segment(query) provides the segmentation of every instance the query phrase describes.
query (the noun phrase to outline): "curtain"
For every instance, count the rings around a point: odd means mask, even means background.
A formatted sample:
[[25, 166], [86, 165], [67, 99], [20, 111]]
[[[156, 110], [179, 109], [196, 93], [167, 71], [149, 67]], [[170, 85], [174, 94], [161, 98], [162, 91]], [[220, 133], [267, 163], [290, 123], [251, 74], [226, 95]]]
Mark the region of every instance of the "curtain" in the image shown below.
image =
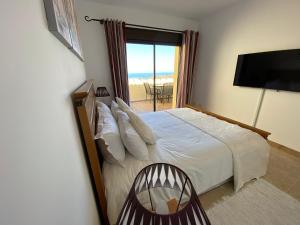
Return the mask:
[[199, 33], [200, 32], [190, 31], [185, 31], [183, 34], [182, 44], [180, 54], [179, 71], [178, 80], [177, 99], [176, 106], [179, 107], [183, 107], [187, 104], [191, 103], [191, 98], [195, 68], [195, 64], [197, 52]]
[[113, 86], [115, 97], [118, 97], [124, 100], [129, 105], [129, 93], [128, 80], [127, 67], [126, 50], [125, 27], [125, 22], [118, 21], [114, 20], [105, 20], [104, 23], [107, 44], [109, 59], [111, 71], [111, 75]]

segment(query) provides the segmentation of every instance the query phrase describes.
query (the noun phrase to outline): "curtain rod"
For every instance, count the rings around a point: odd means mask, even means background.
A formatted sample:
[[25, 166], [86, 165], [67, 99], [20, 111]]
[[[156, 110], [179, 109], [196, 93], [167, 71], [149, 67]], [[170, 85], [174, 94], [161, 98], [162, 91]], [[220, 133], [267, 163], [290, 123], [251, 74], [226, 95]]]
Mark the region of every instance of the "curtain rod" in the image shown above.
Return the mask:
[[[183, 33], [184, 31], [168, 29], [156, 27], [148, 26], [133, 24], [126, 23], [127, 28], [128, 27], [141, 28], [145, 28], [151, 30], [157, 30], [167, 32], [179, 33]], [[99, 24], [103, 24], [105, 20], [104, 19], [100, 19], [90, 18], [89, 16], [85, 16], [85, 21], [89, 22], [92, 21], [97, 21], [101, 23]]]

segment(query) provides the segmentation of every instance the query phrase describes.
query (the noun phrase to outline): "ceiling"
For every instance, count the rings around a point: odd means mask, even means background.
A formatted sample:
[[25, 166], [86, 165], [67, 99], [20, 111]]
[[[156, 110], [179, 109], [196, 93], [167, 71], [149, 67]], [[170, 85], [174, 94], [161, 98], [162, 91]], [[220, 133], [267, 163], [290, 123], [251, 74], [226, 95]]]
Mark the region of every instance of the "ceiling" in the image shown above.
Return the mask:
[[[152, 11], [164, 13], [183, 17], [197, 20], [206, 15], [221, 9], [229, 5], [239, 1], [244, 1], [242, 0], [91, 0], [93, 1], [108, 4], [115, 5], [145, 9]], [[90, 0], [83, 0], [86, 1], [92, 1]]]

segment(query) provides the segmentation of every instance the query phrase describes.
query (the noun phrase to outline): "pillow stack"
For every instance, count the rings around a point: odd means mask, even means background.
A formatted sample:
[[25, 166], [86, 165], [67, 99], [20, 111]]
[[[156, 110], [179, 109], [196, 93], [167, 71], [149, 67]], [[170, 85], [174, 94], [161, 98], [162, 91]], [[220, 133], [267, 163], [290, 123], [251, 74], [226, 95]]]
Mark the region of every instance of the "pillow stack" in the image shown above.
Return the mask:
[[110, 109], [103, 103], [99, 102], [96, 102], [98, 116], [97, 133], [95, 138], [98, 146], [100, 147], [102, 155], [107, 162], [117, 164], [123, 166], [123, 162], [125, 159], [125, 149], [137, 159], [140, 160], [149, 160], [149, 152], [146, 144], [156, 144], [156, 137], [150, 126], [137, 114], [120, 98], [116, 98], [117, 103], [113, 100]]
[[125, 150], [123, 145], [121, 139], [118, 126], [116, 121], [113, 116], [110, 109], [103, 103], [99, 102], [96, 102], [98, 117], [97, 129], [97, 133], [95, 137], [98, 147], [100, 147], [102, 155], [106, 161], [117, 164], [121, 165], [125, 158]]
[[129, 118], [132, 125], [136, 130], [137, 132], [147, 144], [155, 144], [156, 142], [156, 137], [153, 131], [149, 125], [145, 122], [143, 121], [141, 117], [130, 108], [122, 99], [118, 98], [116, 98], [117, 101], [120, 108], [125, 112], [126, 112]]
[[140, 160], [148, 160], [149, 158], [148, 148], [143, 140], [134, 128], [130, 122], [130, 120], [128, 116], [125, 112], [118, 112], [118, 123], [122, 140], [127, 150], [136, 158]]

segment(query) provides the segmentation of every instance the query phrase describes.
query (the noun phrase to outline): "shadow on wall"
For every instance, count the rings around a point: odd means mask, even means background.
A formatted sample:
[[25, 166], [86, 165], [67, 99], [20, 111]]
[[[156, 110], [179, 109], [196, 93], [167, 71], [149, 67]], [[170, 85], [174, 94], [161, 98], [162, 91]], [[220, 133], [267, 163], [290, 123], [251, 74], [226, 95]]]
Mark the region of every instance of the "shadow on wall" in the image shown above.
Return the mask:
[[[241, 4], [235, 4], [230, 7], [230, 15], [226, 12], [226, 19], [223, 19], [223, 11], [203, 19], [199, 26], [200, 38], [197, 72], [195, 76], [195, 84], [193, 94], [193, 102], [201, 105], [205, 108], [212, 110], [216, 109], [215, 104], [218, 103], [218, 111], [229, 111], [229, 99], [225, 98], [221, 102], [222, 96], [230, 95], [236, 97], [240, 97], [237, 95], [244, 95], [240, 91], [237, 93], [238, 88], [234, 88], [233, 85], [235, 70], [238, 54], [245, 53], [249, 51], [261, 50], [262, 43], [257, 44], [253, 50], [253, 44], [248, 44], [246, 39], [245, 41], [243, 37], [250, 39], [250, 41], [254, 34], [245, 25], [245, 21], [259, 24], [259, 19], [252, 18], [250, 14], [244, 15], [241, 9]], [[246, 2], [242, 4], [242, 8], [254, 7], [250, 3]], [[249, 90], [242, 89], [246, 92]], [[236, 37], [237, 33], [239, 38]]]
[[219, 41], [218, 40], [223, 38], [226, 34], [226, 29], [219, 29], [216, 35], [211, 35], [208, 42], [205, 37], [202, 33], [200, 28], [200, 32], [199, 39], [200, 41], [198, 57], [198, 68], [195, 77], [194, 88], [192, 102], [197, 105], [201, 105], [201, 106], [206, 108], [210, 108], [210, 104], [212, 96], [211, 86], [214, 84], [217, 78], [216, 72], [218, 63], [216, 62], [218, 57], [218, 53], [222, 46], [218, 45]]

